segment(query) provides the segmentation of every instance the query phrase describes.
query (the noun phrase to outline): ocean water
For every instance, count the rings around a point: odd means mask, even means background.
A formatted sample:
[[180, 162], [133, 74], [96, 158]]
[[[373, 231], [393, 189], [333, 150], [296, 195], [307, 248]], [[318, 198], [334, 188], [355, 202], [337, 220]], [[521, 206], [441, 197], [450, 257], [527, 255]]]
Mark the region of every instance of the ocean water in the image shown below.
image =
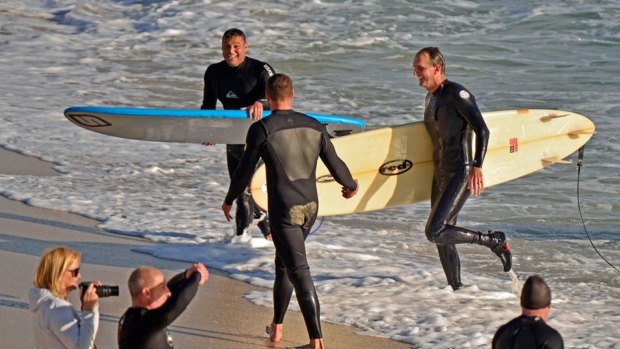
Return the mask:
[[[598, 131], [587, 145], [580, 180], [580, 199], [585, 225], [599, 251], [616, 266], [620, 266], [620, 120], [620, 6], [614, 1], [386, 1], [282, 1], [264, 2], [230, 1], [84, 0], [5, 0], [0, 5], [0, 146], [54, 162], [61, 175], [54, 177], [0, 175], [0, 194], [29, 204], [79, 213], [100, 220], [102, 229], [161, 242], [138, 250], [163, 258], [201, 261], [245, 281], [270, 288], [273, 281], [273, 247], [255, 231], [253, 240], [231, 242], [232, 228], [219, 209], [228, 186], [223, 145], [209, 146], [132, 141], [104, 136], [78, 128], [65, 119], [61, 111], [72, 105], [113, 105], [178, 108], [199, 108], [202, 96], [202, 76], [207, 65], [221, 60], [220, 39], [225, 28], [240, 27], [248, 34], [249, 55], [269, 62], [276, 70], [293, 76], [297, 110], [360, 116], [372, 127], [422, 120], [424, 90], [413, 80], [411, 65], [414, 53], [423, 46], [439, 46], [447, 58], [447, 77], [468, 87], [484, 111], [521, 108], [554, 108], [582, 113], [594, 120]], [[541, 274], [552, 287], [554, 300], [550, 324], [561, 332], [568, 348], [620, 348], [620, 274], [598, 257], [586, 237], [577, 206], [577, 167], [573, 165], [554, 165], [545, 170], [486, 191], [482, 196], [469, 200], [459, 219], [463, 226], [507, 231], [514, 254], [514, 274], [502, 272], [499, 261], [485, 247], [460, 246], [465, 288], [455, 293], [448, 288], [433, 245], [425, 239], [423, 231], [429, 208], [427, 203], [368, 213], [326, 218], [306, 244], [325, 321], [359, 326], [365, 333], [410, 342], [414, 348], [488, 348], [496, 328], [519, 314], [518, 295], [522, 281], [531, 274]], [[271, 292], [258, 292], [246, 295], [252, 302], [271, 306]]]

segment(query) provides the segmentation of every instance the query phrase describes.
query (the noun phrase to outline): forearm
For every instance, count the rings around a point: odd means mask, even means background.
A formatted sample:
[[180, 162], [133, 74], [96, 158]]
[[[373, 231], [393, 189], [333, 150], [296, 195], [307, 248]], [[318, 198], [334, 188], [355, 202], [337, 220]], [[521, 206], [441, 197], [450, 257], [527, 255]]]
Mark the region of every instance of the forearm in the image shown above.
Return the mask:
[[338, 183], [353, 191], [357, 190], [357, 185], [344, 161], [339, 158], [330, 140], [324, 135], [324, 145], [320, 156], [330, 173]]
[[199, 284], [201, 276], [200, 273], [194, 273], [188, 278], [185, 277], [185, 272], [178, 274], [170, 280], [168, 284], [172, 294], [163, 306], [150, 312], [149, 316], [157, 322], [161, 322], [160, 326], [164, 327], [169, 325], [184, 311], [196, 294]]
[[245, 151], [239, 164], [239, 165], [231, 178], [230, 186], [224, 201], [228, 205], [232, 205], [233, 201], [245, 190], [251, 179], [255, 169], [255, 163], [248, 159], [249, 155]]
[[87, 349], [93, 347], [96, 334], [98, 329], [99, 321], [99, 314], [97, 306], [93, 311], [75, 311], [72, 309], [63, 307], [57, 310], [50, 321], [50, 328], [60, 340], [67, 348], [72, 348]]
[[231, 177], [231, 181], [224, 203], [228, 205], [232, 205], [233, 201], [246, 189], [255, 171], [258, 162], [261, 155], [259, 150], [266, 136], [259, 121], [253, 124], [250, 128], [246, 137], [246, 146], [238, 166]]

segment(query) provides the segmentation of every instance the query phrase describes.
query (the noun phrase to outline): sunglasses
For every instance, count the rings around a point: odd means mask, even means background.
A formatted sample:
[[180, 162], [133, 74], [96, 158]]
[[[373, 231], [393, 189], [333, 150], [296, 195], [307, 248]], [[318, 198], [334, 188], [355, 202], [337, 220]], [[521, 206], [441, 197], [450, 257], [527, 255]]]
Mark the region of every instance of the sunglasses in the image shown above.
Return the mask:
[[77, 277], [79, 274], [80, 269], [79, 267], [75, 269], [70, 269], [66, 271], [70, 272], [73, 277]]

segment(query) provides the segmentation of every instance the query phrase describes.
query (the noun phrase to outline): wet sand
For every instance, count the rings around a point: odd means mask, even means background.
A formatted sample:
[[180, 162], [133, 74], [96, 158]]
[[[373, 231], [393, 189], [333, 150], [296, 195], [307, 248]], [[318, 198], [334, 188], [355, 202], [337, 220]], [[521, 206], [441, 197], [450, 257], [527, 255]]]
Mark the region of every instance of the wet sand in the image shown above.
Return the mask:
[[[84, 280], [99, 280], [106, 284], [120, 285], [121, 296], [101, 299], [100, 307], [101, 319], [96, 341], [99, 349], [116, 348], [116, 329], [118, 319], [131, 302], [127, 292], [126, 281], [133, 268], [143, 265], [152, 265], [161, 269], [168, 278], [188, 267], [189, 263], [161, 259], [132, 251], [133, 247], [153, 244], [146, 240], [115, 235], [97, 228], [98, 221], [66, 212], [35, 207], [0, 196], [0, 262], [3, 280], [0, 284], [0, 335], [2, 348], [32, 348], [32, 344], [27, 295], [41, 254], [46, 249], [61, 245], [73, 248], [83, 253], [81, 272]], [[206, 348], [227, 349], [295, 347], [309, 342], [301, 313], [293, 311], [286, 313], [284, 340], [277, 344], [271, 343], [265, 333], [265, 326], [271, 322], [272, 308], [254, 305], [243, 297], [253, 290], [270, 291], [227, 277], [226, 273], [210, 268], [210, 280], [200, 288], [197, 295], [188, 308], [171, 327], [175, 348]], [[409, 345], [384, 338], [361, 335], [362, 329], [323, 322], [323, 331], [327, 348], [409, 348]], [[53, 168], [53, 164], [7, 150], [0, 147], [0, 176], [34, 175], [39, 176], [59, 175]], [[75, 305], [80, 306], [74, 291], [68, 299]]]

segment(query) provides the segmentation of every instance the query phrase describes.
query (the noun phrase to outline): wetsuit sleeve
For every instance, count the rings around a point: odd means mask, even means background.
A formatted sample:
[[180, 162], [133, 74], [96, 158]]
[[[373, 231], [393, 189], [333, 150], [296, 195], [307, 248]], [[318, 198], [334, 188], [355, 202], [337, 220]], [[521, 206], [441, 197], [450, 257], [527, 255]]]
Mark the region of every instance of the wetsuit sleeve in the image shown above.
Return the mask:
[[185, 274], [186, 276], [187, 269], [186, 271], [179, 273], [174, 276], [168, 281], [167, 286], [171, 292], [172, 293], [174, 293], [176, 289], [180, 287], [186, 279]]
[[262, 62], [258, 71], [258, 80], [256, 85], [252, 92], [250, 97], [252, 101], [259, 101], [263, 104], [263, 108], [267, 110], [269, 109], [269, 105], [266, 100], [265, 87], [268, 79], [275, 74], [275, 70], [268, 63]]
[[559, 333], [560, 332], [555, 332], [555, 335], [548, 339], [544, 346], [545, 349], [564, 349], [563, 339]]
[[322, 142], [320, 154], [320, 158], [326, 166], [330, 173], [338, 183], [353, 191], [357, 189], [357, 185], [345, 163], [339, 158], [331, 141], [327, 135], [327, 131], [322, 132]]
[[260, 151], [266, 137], [261, 120], [252, 124], [246, 137], [246, 146], [239, 164], [232, 177], [228, 192], [225, 198], [224, 202], [229, 205], [232, 205], [233, 201], [243, 192], [249, 183], [252, 177], [261, 154]]
[[211, 79], [212, 70], [211, 66], [206, 69], [204, 76], [204, 80], [203, 99], [201, 109], [216, 109], [217, 97], [215, 89], [212, 83], [212, 77]]
[[196, 294], [201, 278], [200, 273], [194, 272], [189, 278], [185, 278], [185, 271], [174, 277], [167, 283], [172, 295], [160, 308], [149, 310], [143, 315], [142, 322], [145, 326], [145, 330], [155, 331], [164, 328], [169, 325], [184, 311]]
[[492, 349], [501, 349], [499, 346], [499, 342], [501, 334], [502, 334], [506, 327], [506, 325], [503, 325], [499, 327], [497, 331], [496, 331], [492, 340]]
[[465, 90], [461, 90], [458, 96], [453, 97], [459, 100], [456, 104], [458, 113], [463, 117], [475, 133], [476, 141], [476, 146], [473, 166], [481, 168], [486, 154], [490, 133], [488, 128], [476, 103], [474, 96]]

